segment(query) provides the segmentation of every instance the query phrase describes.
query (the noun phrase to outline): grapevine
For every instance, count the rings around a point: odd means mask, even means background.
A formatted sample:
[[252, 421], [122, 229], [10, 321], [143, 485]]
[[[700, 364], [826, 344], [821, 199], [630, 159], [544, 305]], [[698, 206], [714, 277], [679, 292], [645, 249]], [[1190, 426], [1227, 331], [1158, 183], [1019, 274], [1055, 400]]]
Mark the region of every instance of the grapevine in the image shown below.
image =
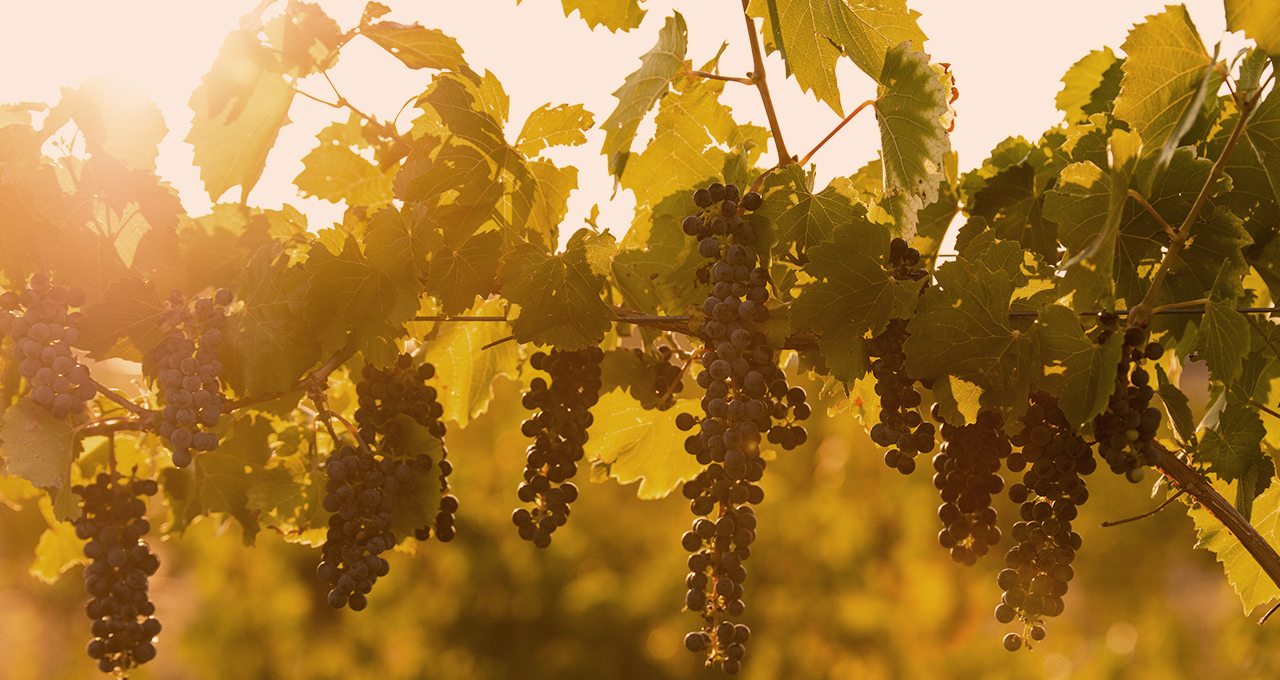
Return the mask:
[[[93, 663], [118, 678], [155, 658], [160, 627], [151, 595], [179, 597], [165, 635], [213, 645], [240, 635], [212, 634], [191, 604], [213, 555], [192, 547], [239, 530], [243, 545], [298, 553], [332, 609], [393, 608], [426, 582], [471, 598], [464, 608], [429, 602], [444, 622], [428, 631], [400, 630], [426, 658], [479, 674], [519, 655], [517, 675], [611, 673], [613, 630], [588, 638], [580, 628], [616, 621], [623, 591], [630, 618], [651, 593], [675, 616], [679, 597], [642, 583], [633, 541], [650, 527], [619, 499], [677, 497], [694, 517], [664, 554], [685, 561], [686, 634], [655, 622], [626, 672], [678, 675], [700, 663], [732, 675], [849, 673], [848, 612], [854, 569], [875, 560], [884, 578], [951, 603], [950, 580], [921, 584], [910, 548], [914, 492], [937, 497], [936, 549], [919, 559], [985, 566], [1001, 593], [993, 615], [1004, 630], [966, 645], [1066, 656], [1058, 617], [1108, 582], [1077, 556], [1098, 523], [1084, 519], [1155, 492], [1154, 509], [1119, 521], [1126, 549], [1165, 539], [1211, 551], [1245, 610], [1265, 616], [1280, 590], [1276, 425], [1280, 409], [1280, 195], [1276, 195], [1280, 34], [1261, 2], [1226, 1], [1226, 27], [1245, 48], [1223, 57], [1180, 4], [1136, 21], [1121, 45], [1091, 52], [1062, 75], [1054, 126], [1003, 140], [985, 159], [952, 151], [963, 60], [932, 52], [917, 14], [904, 3], [877, 3], [872, 32], [858, 3], [742, 3], [728, 29], [640, 9], [605, 11], [593, 0], [564, 0], [603, 39], [632, 30], [655, 42], [620, 84], [539, 70], [583, 95], [533, 108], [469, 45], [378, 2], [343, 24], [313, 2], [261, 3], [237, 23], [195, 91], [157, 100], [191, 102], [178, 121], [141, 96], [95, 81], [62, 89], [59, 101], [0, 105], [0, 512], [5, 552], [31, 537], [30, 573], [50, 582], [83, 566]], [[260, 206], [258, 184], [278, 181], [282, 132], [301, 105], [334, 115], [316, 136], [293, 181], [303, 204]], [[386, 52], [361, 76], [394, 85], [389, 68], [422, 87], [397, 110], [357, 102], [338, 59], [348, 48]], [[573, 644], [487, 646], [475, 660], [427, 646], [536, 635], [585, 610]], [[833, 110], [830, 130], [798, 130], [777, 100], [812, 96]], [[169, 178], [159, 141], [186, 124], [193, 166]], [[834, 138], [863, 125], [877, 146], [834, 153]], [[309, 609], [298, 635], [340, 658]], [[923, 611], [905, 631], [961, 638]], [[529, 582], [555, 588], [555, 603], [503, 591]], [[1089, 475], [1102, 466], [1134, 483], [1128, 495]], [[1261, 657], [1261, 646], [1209, 658], [1202, 667]], [[565, 148], [584, 146], [600, 162], [571, 168]], [[860, 561], [832, 580], [817, 569], [832, 560]], [[918, 659], [892, 658], [894, 673], [921, 674]], [[394, 617], [359, 616], [374, 638]], [[821, 610], [803, 608], [811, 584], [824, 599]], [[849, 101], [849, 76], [860, 79], [865, 101]], [[573, 514], [575, 540], [552, 541]], [[241, 559], [245, 574], [281, 561]], [[933, 489], [912, 473], [930, 459]], [[625, 486], [586, 496], [587, 482]], [[1167, 569], [1219, 568], [1207, 559]], [[1166, 537], [1175, 511], [1191, 517]], [[262, 658], [293, 646], [262, 643]], [[1151, 577], [1130, 586], [1150, 599]], [[271, 658], [258, 675], [280, 675]]]

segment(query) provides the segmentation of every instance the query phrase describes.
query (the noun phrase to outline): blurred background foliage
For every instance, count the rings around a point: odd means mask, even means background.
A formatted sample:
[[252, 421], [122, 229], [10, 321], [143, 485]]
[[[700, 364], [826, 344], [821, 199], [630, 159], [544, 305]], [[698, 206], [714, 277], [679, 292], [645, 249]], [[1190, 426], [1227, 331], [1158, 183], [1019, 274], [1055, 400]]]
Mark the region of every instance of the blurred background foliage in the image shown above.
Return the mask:
[[[430, 679], [713, 678], [680, 643], [694, 617], [681, 610], [685, 554], [678, 542], [691, 517], [679, 493], [659, 501], [638, 501], [632, 487], [588, 483], [568, 525], [545, 552], [519, 539], [508, 518], [523, 461], [518, 383], [503, 379], [492, 408], [468, 427], [448, 435], [457, 493], [463, 501], [458, 537], [452, 544], [424, 543], [416, 555], [394, 554], [391, 574], [374, 590], [368, 611], [331, 611], [314, 571], [319, 552], [264, 531], [253, 548], [244, 546], [239, 529], [202, 517], [185, 534], [156, 545], [164, 566], [151, 587], [164, 629], [159, 658], [130, 677], [211, 679], [340, 678]], [[1162, 498], [1112, 475], [1096, 474], [1078, 526], [1085, 539], [1064, 616], [1051, 622], [1048, 639], [1031, 652], [1005, 653], [992, 611], [1001, 594], [994, 580], [1002, 549], [968, 570], [953, 563], [935, 543], [937, 501], [925, 469], [910, 478], [886, 469], [852, 413], [812, 419], [810, 443], [772, 463], [748, 583], [752, 651], [742, 677], [751, 678], [1280, 678], [1280, 621], [1263, 626], [1244, 614], [1210, 553], [1190, 550], [1196, 535], [1180, 501], [1149, 519], [1106, 529], [1099, 523], [1149, 511]], [[0, 675], [7, 680], [55, 680], [93, 677], [96, 672], [83, 652], [88, 630], [79, 566], [48, 587], [27, 573], [46, 520], [33, 501], [18, 509], [0, 508]], [[161, 504], [153, 503], [154, 520], [166, 523]]]

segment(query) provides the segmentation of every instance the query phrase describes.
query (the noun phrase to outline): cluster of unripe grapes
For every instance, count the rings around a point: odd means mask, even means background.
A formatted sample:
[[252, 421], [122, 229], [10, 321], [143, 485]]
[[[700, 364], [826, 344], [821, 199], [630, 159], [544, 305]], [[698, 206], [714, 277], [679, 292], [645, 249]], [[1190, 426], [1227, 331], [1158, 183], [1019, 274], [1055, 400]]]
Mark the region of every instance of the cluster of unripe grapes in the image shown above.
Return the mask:
[[515, 509], [511, 518], [521, 537], [540, 548], [548, 547], [556, 530], [567, 522], [571, 505], [578, 497], [578, 488], [572, 481], [584, 456], [584, 448], [593, 419], [590, 409], [597, 403], [601, 386], [601, 363], [604, 352], [594, 347], [575, 351], [553, 349], [549, 352], [536, 352], [530, 358], [530, 367], [548, 374], [548, 378], [535, 377], [523, 397], [522, 405], [535, 412], [521, 424], [522, 434], [533, 440], [527, 449], [523, 480], [517, 489], [518, 500], [529, 505]]
[[701, 403], [704, 416], [681, 413], [675, 422], [681, 430], [699, 430], [685, 439], [685, 449], [706, 467], [682, 488], [697, 518], [681, 542], [689, 553], [686, 606], [703, 618], [703, 626], [685, 637], [686, 648], [706, 655], [706, 663], [733, 675], [740, 671], [750, 630], [732, 622], [746, 611], [742, 597], [746, 571], [744, 564], [755, 536], [756, 516], [750, 505], [763, 501], [763, 490], [758, 484], [766, 468], [760, 445], [764, 439], [790, 450], [806, 441], [806, 431], [799, 423], [811, 414], [803, 388], [789, 386], [761, 325], [768, 320], [768, 275], [753, 247], [757, 233], [743, 215], [762, 206], [762, 197], [753, 191], [742, 195], [736, 186], [716, 183], [694, 192], [693, 200], [699, 212], [684, 218], [683, 232], [697, 239], [698, 252], [712, 262], [699, 270], [700, 280], [710, 284], [697, 334], [703, 345], [697, 382], [706, 391]]
[[79, 341], [82, 313], [72, 310], [85, 304], [85, 295], [83, 290], [52, 285], [47, 276], [37, 275], [32, 277], [27, 288], [19, 292], [9, 291], [0, 294], [0, 336], [7, 335], [12, 342], [12, 352], [20, 374], [27, 381], [29, 397], [35, 403], [48, 410], [53, 417], [62, 418], [84, 412], [86, 403], [96, 395], [96, 389], [87, 367], [81, 364], [71, 348]]
[[1001, 539], [997, 511], [992, 505], [992, 498], [1003, 490], [1004, 483], [1000, 473], [1002, 462], [1011, 452], [1010, 442], [1003, 429], [1003, 418], [997, 411], [985, 410], [978, 413], [974, 423], [963, 425], [952, 425], [942, 420], [935, 404], [934, 417], [940, 421], [943, 442], [940, 452], [933, 457], [934, 487], [939, 490], [942, 502], [937, 511], [944, 528], [938, 534], [938, 542], [956, 562], [971, 566]]
[[[437, 513], [431, 525], [417, 529], [414, 536], [419, 540], [427, 540], [432, 536], [443, 542], [449, 542], [456, 534], [456, 515], [459, 505], [457, 497], [450, 493], [449, 478], [454, 467], [448, 459], [445, 438], [448, 429], [442, 420], [444, 411], [436, 388], [428, 383], [436, 374], [434, 365], [425, 362], [416, 366], [411, 355], [403, 353], [392, 366], [382, 369], [366, 363], [356, 387], [358, 407], [355, 413], [357, 427], [362, 439], [377, 449], [383, 456], [409, 462], [417, 468], [428, 468], [434, 465], [437, 470], [441, 497]], [[413, 442], [415, 438], [397, 436], [399, 418], [406, 418], [424, 429], [440, 442], [440, 459], [434, 462], [427, 453], [408, 449], [404, 442]]]
[[82, 502], [81, 514], [74, 524], [77, 537], [86, 541], [83, 552], [91, 561], [84, 573], [86, 590], [91, 597], [85, 611], [92, 621], [91, 630], [93, 636], [86, 651], [104, 673], [121, 673], [149, 661], [156, 656], [155, 640], [161, 629], [148, 594], [148, 579], [159, 569], [159, 561], [142, 539], [150, 529], [144, 498], [157, 494], [158, 488], [155, 481], [146, 479], [127, 479], [113, 473], [101, 473], [90, 483], [72, 487]]
[[995, 612], [997, 621], [1008, 624], [1017, 619], [1024, 625], [1022, 633], [1009, 633], [1004, 640], [1005, 647], [1011, 651], [1044, 638], [1043, 618], [1062, 614], [1067, 587], [1074, 574], [1072, 563], [1081, 543], [1081, 536], [1071, 529], [1079, 507], [1089, 498], [1083, 477], [1096, 470], [1096, 461], [1090, 444], [1072, 429], [1056, 398], [1043, 393], [1036, 393], [1021, 420], [1022, 429], [1010, 439], [1019, 449], [1006, 460], [1011, 472], [1023, 472], [1022, 481], [1009, 487], [1009, 499], [1019, 504], [1020, 518], [1009, 531], [1015, 543], [1005, 555], [1006, 568], [996, 576], [1003, 593]]
[[226, 407], [221, 380], [223, 368], [220, 357], [224, 340], [227, 309], [234, 299], [230, 290], [220, 289], [211, 297], [197, 297], [192, 301], [177, 290], [170, 294], [161, 322], [165, 334], [161, 342], [145, 357], [144, 366], [156, 382], [161, 409], [155, 414], [153, 426], [172, 453], [174, 465], [181, 468], [193, 462], [193, 452], [215, 451], [219, 443], [218, 435], [209, 430], [217, 425]]
[[[1150, 404], [1155, 391], [1151, 384], [1152, 376], [1146, 368], [1146, 362], [1159, 360], [1165, 354], [1161, 343], [1150, 341], [1147, 329], [1141, 326], [1130, 326], [1124, 329], [1122, 358], [1116, 369], [1116, 386], [1105, 410], [1094, 419], [1093, 425], [1099, 453], [1113, 472], [1124, 475], [1132, 482], [1141, 481], [1144, 466], [1152, 464], [1156, 459], [1155, 438], [1161, 422], [1161, 411]], [[1115, 330], [1117, 319], [1113, 314], [1101, 318], [1098, 342], [1105, 342]]]

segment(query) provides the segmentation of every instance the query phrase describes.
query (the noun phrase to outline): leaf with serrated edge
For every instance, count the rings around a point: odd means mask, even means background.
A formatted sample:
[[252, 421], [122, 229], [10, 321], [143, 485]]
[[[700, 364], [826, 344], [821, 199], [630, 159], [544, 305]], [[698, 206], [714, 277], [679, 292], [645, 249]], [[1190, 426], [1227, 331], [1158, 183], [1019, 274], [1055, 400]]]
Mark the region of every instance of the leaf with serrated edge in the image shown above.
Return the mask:
[[602, 153], [608, 157], [610, 173], [616, 177], [621, 175], [641, 120], [667, 92], [672, 81], [683, 74], [687, 39], [687, 29], [684, 18], [676, 11], [665, 23], [653, 48], [641, 57], [641, 67], [628, 76], [621, 87], [613, 93], [619, 104], [600, 127], [606, 132]]
[[40, 499], [39, 506], [48, 526], [41, 535], [35, 550], [35, 558], [29, 569], [30, 574], [46, 584], [52, 584], [59, 580], [62, 574], [75, 566], [90, 562], [83, 554], [84, 541], [77, 537], [74, 526], [68, 522], [60, 521], [55, 517], [51, 500], [46, 496]]
[[1126, 55], [1120, 92], [1115, 104], [1115, 116], [1131, 124], [1150, 151], [1160, 150], [1174, 133], [1185, 112], [1198, 107], [1197, 96], [1205, 72], [1213, 64], [1184, 6], [1168, 6], [1164, 12], [1147, 17], [1145, 22], [1132, 28], [1122, 47]]
[[[1226, 578], [1240, 599], [1246, 614], [1280, 596], [1280, 589], [1239, 541], [1203, 506], [1189, 508], [1188, 513], [1194, 521], [1198, 539], [1195, 547], [1211, 551], [1222, 565]], [[1280, 485], [1272, 485], [1269, 489], [1254, 499], [1252, 511], [1252, 525], [1270, 545], [1280, 545]]]
[[695, 458], [684, 451], [683, 443], [688, 434], [675, 427], [675, 418], [679, 413], [700, 413], [697, 400], [690, 399], [678, 400], [673, 407], [665, 411], [646, 409], [619, 388], [601, 396], [593, 411], [597, 415], [590, 432], [590, 437], [584, 448], [587, 459], [607, 466], [610, 475], [623, 485], [640, 481], [636, 494], [642, 499], [664, 498], [683, 481], [693, 478], [702, 468]]
[[943, 158], [950, 149], [949, 137], [941, 118], [948, 111], [948, 96], [925, 54], [913, 50], [910, 43], [902, 43], [887, 53], [881, 78], [881, 85], [875, 107], [880, 130], [882, 158], [886, 195], [903, 200], [898, 229], [901, 235], [908, 238], [914, 234], [916, 215], [919, 209], [937, 199], [938, 186], [943, 170]]
[[549, 147], [564, 146], [577, 146], [587, 142], [586, 133], [594, 124], [594, 116], [580, 104], [554, 106], [547, 104], [533, 111], [527, 118], [518, 138], [516, 148], [527, 157], [534, 157]]
[[1063, 112], [1068, 121], [1081, 121], [1087, 119], [1089, 114], [1084, 111], [1092, 103], [1094, 92], [1102, 85], [1107, 72], [1118, 59], [1109, 46], [1102, 49], [1092, 51], [1073, 65], [1062, 78], [1063, 88], [1055, 97], [1055, 103], [1058, 109]]
[[613, 312], [600, 297], [609, 263], [617, 249], [612, 235], [595, 233], [583, 228], [572, 237], [563, 253], [551, 255], [532, 245], [523, 244], [509, 254], [503, 265], [502, 296], [520, 307], [519, 316], [512, 321], [512, 332], [518, 341], [552, 345], [565, 350], [581, 349], [599, 344], [611, 326]]
[[1115, 372], [1123, 351], [1120, 334], [1114, 334], [1106, 344], [1100, 345], [1086, 336], [1076, 313], [1068, 308], [1058, 305], [1051, 305], [1040, 312], [1036, 323], [1045, 362], [1062, 367], [1063, 372], [1046, 378], [1047, 390], [1058, 397], [1062, 409], [1071, 423], [1085, 423], [1104, 410], [1115, 388]]
[[361, 34], [380, 46], [410, 68], [416, 69], [459, 70], [466, 65], [462, 49], [456, 40], [437, 29], [426, 28], [418, 24], [407, 25], [387, 21], [361, 27]]
[[1280, 5], [1272, 0], [1225, 0], [1226, 19], [1228, 30], [1235, 31], [1243, 31], [1247, 37], [1254, 40], [1261, 49], [1273, 56], [1280, 56]]
[[1171, 382], [1163, 367], [1156, 362], [1155, 367], [1158, 387], [1157, 393], [1160, 397], [1170, 420], [1170, 425], [1181, 442], [1187, 445], [1194, 445], [1197, 440], [1195, 420], [1191, 411], [1188, 397], [1178, 387]]
[[[423, 359], [437, 368], [437, 385], [441, 392], [453, 396], [442, 401], [444, 412], [443, 418], [464, 427], [486, 410], [493, 397], [492, 383], [498, 376], [515, 374], [518, 358], [518, 349], [515, 343], [502, 343], [481, 351], [481, 348], [503, 338], [508, 332], [501, 324], [477, 323], [447, 323], [441, 325], [439, 332], [427, 344]], [[468, 313], [476, 315], [501, 316], [504, 310], [500, 300], [495, 298], [475, 305]]]
[[1203, 433], [1200, 447], [1195, 451], [1195, 462], [1207, 464], [1209, 471], [1216, 474], [1225, 481], [1234, 481], [1243, 476], [1251, 467], [1262, 463], [1264, 455], [1261, 449], [1261, 442], [1266, 433], [1265, 428], [1258, 413], [1251, 407], [1230, 400], [1226, 407], [1218, 416], [1217, 424]]
[[75, 429], [71, 418], [54, 419], [47, 410], [28, 399], [23, 399], [3, 412], [3, 424], [0, 428], [0, 453], [4, 454], [8, 473], [25, 479], [38, 487], [48, 489], [65, 489], [69, 483], [71, 465], [78, 447]]
[[1245, 356], [1248, 352], [1250, 340], [1249, 324], [1245, 316], [1236, 310], [1234, 302], [1226, 300], [1213, 300], [1206, 305], [1196, 344], [1197, 349], [1201, 352], [1214, 378], [1228, 384], [1232, 383], [1239, 374]]

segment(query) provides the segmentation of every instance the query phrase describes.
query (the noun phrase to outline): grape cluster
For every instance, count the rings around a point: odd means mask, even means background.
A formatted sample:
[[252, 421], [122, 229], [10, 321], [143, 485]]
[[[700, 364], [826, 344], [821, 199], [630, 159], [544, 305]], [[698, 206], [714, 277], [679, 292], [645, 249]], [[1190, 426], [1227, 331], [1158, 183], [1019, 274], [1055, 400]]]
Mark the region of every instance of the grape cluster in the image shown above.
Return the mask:
[[74, 523], [76, 535], [86, 542], [83, 554], [91, 560], [85, 571], [85, 587], [91, 598], [86, 608], [93, 636], [86, 651], [104, 673], [119, 673], [152, 660], [156, 654], [155, 640], [162, 627], [155, 617], [155, 607], [148, 597], [148, 579], [159, 569], [159, 560], [141, 539], [150, 529], [143, 497], [155, 495], [159, 489], [155, 481], [144, 479], [125, 479], [113, 473], [100, 473], [92, 483], [72, 487], [82, 500], [82, 514]]
[[943, 441], [940, 452], [933, 457], [934, 474], [933, 481], [943, 500], [937, 511], [944, 526], [938, 536], [938, 543], [950, 552], [952, 560], [971, 566], [1001, 539], [1001, 532], [997, 525], [997, 511], [992, 505], [992, 497], [1003, 490], [1004, 482], [1000, 475], [1001, 463], [1011, 452], [1011, 444], [1003, 429], [1003, 419], [997, 411], [982, 410], [972, 424], [958, 426], [942, 421], [935, 405], [934, 415], [942, 424], [940, 429]]
[[[1147, 329], [1140, 326], [1129, 326], [1124, 331], [1122, 358], [1116, 369], [1116, 386], [1104, 412], [1095, 417], [1093, 424], [1099, 453], [1113, 472], [1124, 475], [1132, 482], [1140, 481], [1143, 475], [1143, 467], [1155, 461], [1155, 438], [1161, 422], [1160, 410], [1150, 405], [1155, 390], [1150, 386], [1151, 374], [1145, 369], [1145, 362], [1159, 360], [1164, 353], [1164, 347], [1158, 342], [1150, 342]], [[1099, 342], [1105, 342], [1117, 322], [1113, 314], [1102, 320]]]
[[378, 577], [388, 574], [389, 564], [380, 554], [392, 548], [396, 542], [392, 530], [392, 495], [402, 483], [409, 483], [414, 473], [410, 464], [376, 456], [368, 448], [341, 445], [325, 464], [328, 480], [323, 506], [331, 515], [317, 575], [331, 586], [327, 602], [334, 608], [350, 607], [355, 612], [367, 607], [367, 597]]
[[527, 449], [524, 480], [517, 488], [518, 499], [530, 506], [517, 508], [511, 516], [520, 536], [542, 549], [550, 545], [554, 531], [567, 522], [571, 503], [578, 498], [578, 489], [572, 480], [584, 455], [584, 448], [593, 419], [590, 409], [597, 403], [601, 386], [601, 362], [604, 354], [598, 347], [575, 351], [535, 352], [530, 359], [530, 367], [547, 373], [549, 378], [535, 377], [523, 398], [523, 407], [537, 411], [522, 423], [521, 434], [534, 440]]
[[1055, 398], [1047, 394], [1036, 393], [1022, 419], [1022, 429], [1010, 439], [1020, 449], [1009, 456], [1007, 465], [1011, 472], [1024, 471], [1022, 481], [1009, 486], [1009, 498], [1020, 505], [1020, 520], [1011, 527], [1011, 535], [1016, 544], [1006, 553], [1006, 567], [998, 575], [997, 580], [1003, 592], [1001, 603], [995, 610], [996, 620], [1007, 624], [1019, 619], [1024, 632], [1005, 635], [1004, 646], [1011, 651], [1044, 638], [1043, 618], [1060, 615], [1064, 607], [1063, 598], [1074, 573], [1071, 566], [1082, 537], [1071, 528], [1079, 506], [1087, 500], [1089, 493], [1083, 478], [1098, 467], [1091, 446], [1074, 431]]
[[707, 663], [733, 675], [740, 671], [750, 629], [731, 620], [742, 616], [746, 560], [755, 537], [756, 515], [751, 505], [760, 503], [765, 495], [759, 484], [766, 466], [760, 452], [762, 438], [789, 450], [805, 442], [807, 432], [799, 423], [811, 414], [804, 389], [790, 386], [761, 327], [768, 319], [768, 275], [752, 247], [757, 235], [743, 213], [759, 208], [763, 199], [754, 191], [741, 196], [737, 187], [717, 183], [695, 192], [693, 199], [700, 212], [685, 218], [682, 226], [685, 233], [698, 239], [698, 252], [713, 262], [700, 270], [711, 287], [702, 309], [706, 317], [697, 330], [704, 347], [696, 383], [707, 391], [702, 400], [703, 418], [682, 412], [675, 424], [686, 432], [699, 425], [699, 431], [687, 437], [684, 448], [706, 467], [682, 488], [697, 518], [682, 538], [682, 546], [689, 552], [686, 606], [704, 619], [702, 628], [685, 636], [686, 648], [706, 655]]
[[680, 355], [670, 346], [662, 345], [657, 348], [655, 352], [647, 352], [639, 347], [632, 350], [636, 357], [652, 376], [652, 382], [647, 385], [637, 386], [632, 390], [643, 408], [664, 411], [672, 407], [676, 402], [676, 396], [685, 388], [682, 379], [684, 371], [680, 364], [672, 362], [673, 358], [679, 359]]
[[157, 347], [146, 357], [145, 366], [156, 381], [161, 409], [157, 415], [155, 429], [172, 452], [174, 465], [181, 468], [192, 463], [193, 451], [206, 452], [215, 450], [219, 443], [218, 434], [208, 430], [216, 426], [226, 407], [226, 399], [222, 391], [221, 376], [223, 368], [220, 359], [226, 321], [226, 309], [234, 299], [230, 290], [220, 288], [212, 298], [200, 297], [191, 302], [178, 290], [170, 294], [161, 322], [165, 335]]
[[79, 341], [79, 326], [83, 315], [70, 309], [84, 305], [85, 297], [83, 290], [54, 286], [46, 276], [38, 275], [32, 278], [27, 288], [20, 292], [6, 292], [0, 295], [0, 335], [8, 335], [13, 341], [12, 350], [21, 376], [27, 380], [31, 400], [48, 410], [56, 418], [82, 413], [86, 404], [97, 393], [88, 368], [81, 364], [71, 348]]
[[[428, 383], [435, 375], [435, 367], [428, 362], [415, 366], [411, 355], [402, 354], [392, 366], [384, 369], [367, 364], [357, 385], [358, 408], [355, 413], [356, 423], [362, 439], [375, 446], [383, 456], [409, 462], [412, 466], [437, 468], [441, 497], [433, 525], [415, 530], [417, 540], [427, 540], [433, 535], [442, 542], [449, 542], [456, 534], [456, 515], [459, 505], [457, 497], [451, 494], [449, 480], [453, 467], [448, 458], [444, 440], [447, 429], [442, 419], [444, 411], [436, 388]], [[412, 437], [397, 437], [396, 420], [402, 417], [412, 420], [440, 442], [440, 460], [436, 463], [425, 452], [406, 450], [402, 441], [414, 442]], [[412, 480], [400, 480], [400, 487], [413, 486]]]
[[[922, 397], [915, 387], [918, 381], [908, 376], [905, 369], [906, 357], [903, 346], [908, 336], [906, 319], [891, 319], [884, 330], [866, 342], [867, 356], [872, 359], [871, 372], [875, 379], [875, 392], [880, 398], [879, 422], [871, 428], [870, 436], [876, 444], [887, 449], [883, 459], [887, 466], [909, 475], [916, 467], [915, 457], [921, 453], [928, 453], [934, 450], [936, 429], [933, 423], [926, 421], [918, 410]], [[905, 239], [895, 238], [890, 243], [889, 272], [893, 279], [919, 281], [928, 277], [928, 272], [919, 266], [921, 259], [919, 251], [910, 247]]]

